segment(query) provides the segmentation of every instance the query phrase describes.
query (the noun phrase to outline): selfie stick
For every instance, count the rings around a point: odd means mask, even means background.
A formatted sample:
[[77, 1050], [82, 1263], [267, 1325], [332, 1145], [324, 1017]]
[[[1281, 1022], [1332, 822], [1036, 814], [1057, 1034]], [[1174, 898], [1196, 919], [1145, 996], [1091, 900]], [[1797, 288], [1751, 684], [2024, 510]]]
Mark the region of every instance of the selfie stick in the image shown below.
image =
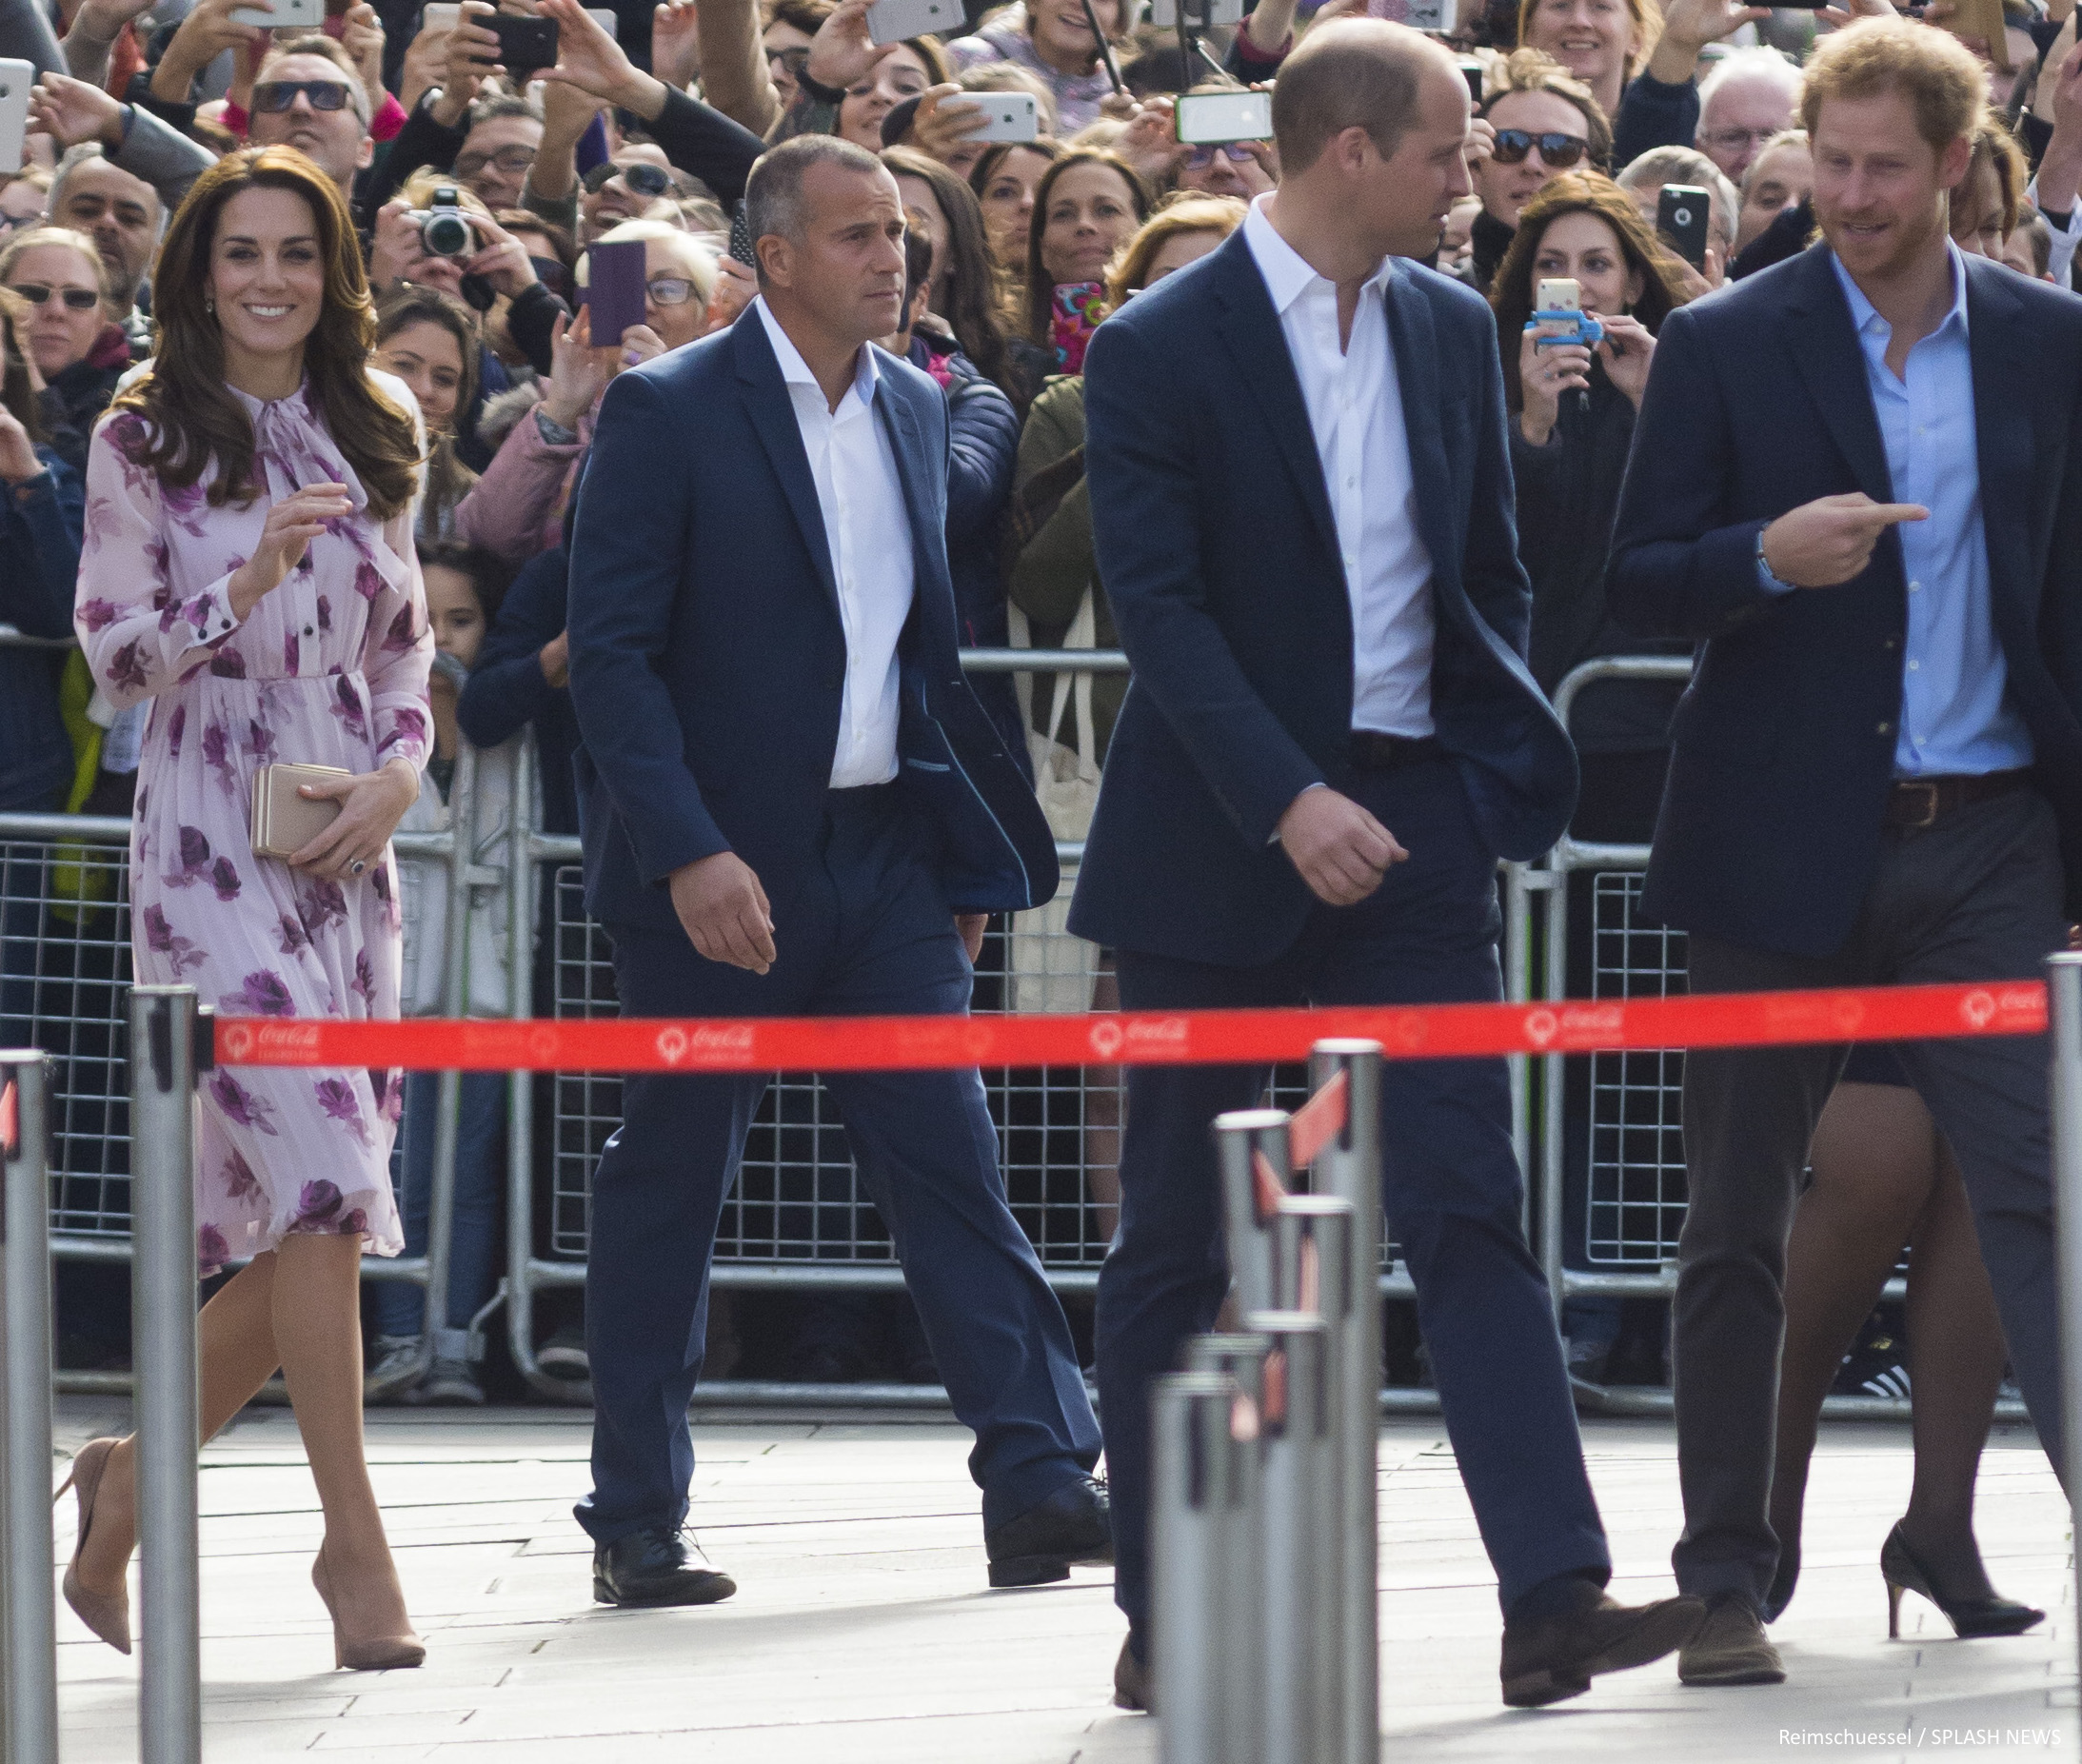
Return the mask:
[[1111, 44], [1100, 27], [1092, 0], [1081, 0], [1084, 16], [1098, 45], [1100, 57], [1114, 94], [1121, 94], [1126, 90]]

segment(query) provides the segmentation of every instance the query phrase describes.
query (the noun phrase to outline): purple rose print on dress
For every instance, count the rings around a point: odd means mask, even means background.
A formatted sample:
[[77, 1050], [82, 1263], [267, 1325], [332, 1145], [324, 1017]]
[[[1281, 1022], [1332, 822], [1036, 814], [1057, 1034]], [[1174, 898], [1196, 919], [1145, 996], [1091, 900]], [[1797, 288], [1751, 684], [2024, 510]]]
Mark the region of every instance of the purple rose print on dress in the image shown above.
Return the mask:
[[292, 1233], [327, 1233], [335, 1230], [344, 1206], [344, 1198], [336, 1184], [327, 1179], [319, 1179], [305, 1183], [300, 1193], [298, 1212], [287, 1229]]
[[261, 1196], [261, 1184], [242, 1154], [234, 1148], [229, 1154], [221, 1174], [228, 1198], [235, 1201], [243, 1201]]
[[262, 969], [247, 974], [240, 991], [226, 994], [219, 1002], [220, 1009], [233, 1014], [286, 1017], [294, 1015], [294, 1001], [286, 983], [279, 976], [268, 970]]
[[201, 740], [201, 750], [206, 764], [215, 774], [218, 783], [227, 793], [235, 797], [239, 791], [232, 762], [232, 743], [229, 730], [222, 723], [211, 722], [205, 725]]
[[354, 681], [343, 673], [337, 679], [331, 710], [352, 733], [367, 739], [367, 729], [362, 701]]
[[115, 621], [119, 615], [119, 608], [105, 598], [93, 597], [78, 605], [75, 616], [89, 633], [98, 633]]
[[314, 1087], [315, 1094], [321, 1107], [327, 1116], [347, 1125], [364, 1145], [370, 1144], [369, 1134], [350, 1084], [345, 1080], [331, 1078], [319, 1080]]
[[176, 704], [168, 723], [168, 744], [169, 757], [177, 757], [181, 753], [187, 720], [187, 704]]
[[198, 1228], [197, 1240], [198, 1260], [203, 1274], [212, 1274], [221, 1268], [230, 1258], [229, 1248], [221, 1231], [214, 1224], [203, 1224]]
[[258, 765], [273, 763], [278, 759], [274, 732], [258, 719], [250, 719], [242, 747]]
[[228, 857], [221, 855], [215, 859], [209, 873], [212, 885], [220, 902], [228, 902], [236, 898], [241, 889], [241, 882], [236, 867]]
[[149, 677], [140, 654], [142, 640], [134, 640], [119, 648], [111, 659], [108, 673], [109, 682], [118, 691], [140, 690], [147, 685]]
[[279, 1129], [274, 1123], [274, 1107], [263, 1098], [244, 1088], [229, 1069], [220, 1068], [211, 1076], [208, 1092], [230, 1121], [279, 1138]]
[[356, 952], [354, 966], [354, 976], [349, 989], [373, 1010], [375, 995], [375, 972], [372, 961], [367, 951], [364, 949]]
[[347, 1210], [340, 1216], [336, 1228], [340, 1235], [364, 1236], [367, 1235], [367, 1224], [366, 1213], [363, 1209], [356, 1208]]
[[379, 752], [399, 743], [424, 741], [426, 726], [424, 714], [416, 708], [406, 706], [393, 711], [393, 726], [379, 744]]
[[285, 636], [284, 652], [285, 673], [293, 676], [299, 672], [301, 644], [299, 635], [291, 630]]
[[316, 620], [318, 632], [328, 635], [332, 629], [331, 606], [329, 599], [327, 595], [319, 594], [316, 599]]
[[414, 609], [408, 605], [400, 608], [390, 624], [382, 645], [383, 650], [393, 652], [409, 651], [418, 640], [418, 634], [414, 627]]
[[314, 937], [333, 922], [345, 923], [347, 916], [344, 893], [338, 883], [328, 879], [316, 879], [298, 892], [298, 909], [307, 934]]
[[183, 823], [178, 830], [178, 869], [166, 873], [162, 880], [169, 887], [184, 888], [208, 876], [212, 861], [212, 853], [208, 841], [200, 829]]
[[225, 678], [245, 679], [247, 675], [244, 660], [240, 653], [228, 645], [217, 650], [210, 661], [209, 671], [213, 676]]
[[300, 921], [292, 916], [285, 914], [279, 918], [279, 952], [286, 956], [294, 955], [308, 946], [310, 940]]
[[199, 968], [206, 964], [208, 958], [190, 940], [176, 933], [162, 907], [155, 902], [145, 906], [142, 915], [148, 950], [166, 958], [177, 982], [188, 967]]
[[372, 602], [385, 590], [386, 585], [380, 572], [372, 562], [365, 561], [357, 565], [354, 580], [354, 588], [364, 599]]

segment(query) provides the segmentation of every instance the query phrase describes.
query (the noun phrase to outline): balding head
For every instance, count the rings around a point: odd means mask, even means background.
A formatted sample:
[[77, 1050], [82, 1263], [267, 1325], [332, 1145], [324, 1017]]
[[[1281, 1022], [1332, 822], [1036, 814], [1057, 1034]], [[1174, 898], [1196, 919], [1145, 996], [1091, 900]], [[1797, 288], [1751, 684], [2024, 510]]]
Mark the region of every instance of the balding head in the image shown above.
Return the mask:
[[1339, 19], [1310, 30], [1282, 67], [1273, 91], [1273, 123], [1284, 177], [1305, 172], [1338, 135], [1354, 127], [1363, 129], [1383, 159], [1392, 157], [1404, 133], [1417, 119], [1423, 75], [1440, 70], [1453, 80], [1460, 78], [1451, 57], [1436, 43], [1407, 27], [1369, 18]]

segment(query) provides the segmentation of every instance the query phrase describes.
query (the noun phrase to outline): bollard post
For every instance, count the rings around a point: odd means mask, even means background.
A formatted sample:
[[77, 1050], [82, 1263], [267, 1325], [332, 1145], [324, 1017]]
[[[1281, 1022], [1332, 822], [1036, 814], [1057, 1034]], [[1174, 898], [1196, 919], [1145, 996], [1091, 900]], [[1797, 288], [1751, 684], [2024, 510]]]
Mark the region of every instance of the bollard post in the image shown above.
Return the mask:
[[1257, 1764], [1264, 1754], [1262, 1682], [1264, 1635], [1262, 1603], [1257, 1592], [1263, 1584], [1261, 1426], [1265, 1359], [1272, 1343], [1261, 1335], [1220, 1334], [1188, 1338], [1183, 1354], [1187, 1372], [1226, 1374], [1239, 1387], [1239, 1398], [1231, 1434], [1234, 1445], [1232, 1501], [1226, 1516], [1222, 1549], [1223, 1576], [1218, 1608], [1222, 1628], [1222, 1717], [1234, 1764]]
[[1320, 1579], [1319, 1544], [1332, 1517], [1325, 1504], [1329, 1437], [1325, 1384], [1327, 1327], [1317, 1314], [1273, 1310], [1246, 1313], [1245, 1329], [1268, 1338], [1262, 1435], [1263, 1642], [1259, 1684], [1265, 1709], [1262, 1764], [1323, 1764], [1334, 1755], [1323, 1743], [1325, 1715], [1318, 1669], [1322, 1649], [1321, 1608], [1336, 1591]]
[[0, 1757], [11, 1764], [54, 1764], [58, 1748], [52, 1529], [51, 1280], [48, 1219], [49, 1058], [37, 1049], [0, 1052], [0, 1340], [4, 1340], [6, 1387], [0, 1409], [0, 1484], [5, 1496], [5, 1526], [0, 1540], [6, 1603], [4, 1699], [0, 1699]]
[[1351, 1301], [1341, 1327], [1342, 1407], [1336, 1432], [1340, 1452], [1338, 1551], [1345, 1567], [1343, 1624], [1345, 1764], [1378, 1764], [1379, 1754], [1378, 1606], [1378, 1455], [1380, 1409], [1381, 1304], [1378, 1287], [1382, 1244], [1381, 1091], [1383, 1048], [1372, 1041], [1327, 1039], [1316, 1042], [1311, 1055], [1312, 1092], [1343, 1077], [1346, 1101], [1344, 1126], [1322, 1149], [1313, 1167], [1313, 1190], [1350, 1201], [1355, 1211], [1349, 1244]]
[[196, 1028], [208, 1026], [192, 987], [141, 985], [132, 987], [129, 1030], [131, 1185], [133, 1227], [133, 1323], [142, 1622], [139, 1716], [142, 1764], [200, 1764], [201, 1749], [197, 1469], [198, 1443], [197, 1248], [193, 1190]]
[[1222, 1190], [1227, 1250], [1239, 1311], [1275, 1307], [1270, 1231], [1273, 1213], [1291, 1183], [1287, 1112], [1279, 1110], [1257, 1109], [1221, 1113], [1214, 1123]]
[[1184, 1372], [1159, 1378], [1153, 1388], [1153, 1677], [1159, 1691], [1162, 1764], [1247, 1764], [1248, 1754], [1238, 1750], [1227, 1722], [1225, 1620], [1229, 1606], [1243, 1602], [1229, 1556], [1239, 1487], [1239, 1460], [1255, 1452], [1255, 1438], [1236, 1438], [1241, 1394], [1236, 1381], [1222, 1374]]
[[[2063, 1475], [2073, 1521], [2082, 1526], [2082, 953], [2062, 951], [2046, 959], [2052, 1054], [2051, 1090], [2063, 1419]], [[2077, 1609], [2082, 1609], [2082, 1548], [2073, 1552], [2075, 1563]], [[2076, 1639], [2078, 1672], [2082, 1670], [2082, 1634]]]
[[1346, 1361], [1344, 1333], [1353, 1302], [1349, 1283], [1354, 1210], [1349, 1200], [1330, 1196], [1296, 1195], [1282, 1201], [1274, 1221], [1276, 1305], [1284, 1310], [1316, 1314], [1323, 1319], [1323, 1460], [1316, 1467], [1320, 1501], [1312, 1575], [1319, 1589], [1319, 1649], [1312, 1671], [1322, 1712], [1316, 1734], [1322, 1757], [1335, 1761], [1347, 1755], [1346, 1629], [1349, 1608], [1345, 1582], [1362, 1576], [1364, 1565], [1349, 1558], [1339, 1520], [1346, 1456], [1343, 1437], [1348, 1410], [1344, 1388], [1352, 1373]]

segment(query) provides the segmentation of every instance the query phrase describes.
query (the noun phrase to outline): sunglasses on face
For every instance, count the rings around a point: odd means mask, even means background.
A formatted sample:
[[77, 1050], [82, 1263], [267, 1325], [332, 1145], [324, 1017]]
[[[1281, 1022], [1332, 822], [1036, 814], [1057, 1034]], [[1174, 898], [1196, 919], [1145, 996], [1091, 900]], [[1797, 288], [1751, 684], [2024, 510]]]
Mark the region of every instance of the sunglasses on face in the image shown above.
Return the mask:
[[1532, 132], [1511, 129], [1496, 130], [1493, 157], [1498, 164], [1511, 165], [1521, 163], [1536, 147], [1545, 166], [1557, 171], [1575, 166], [1585, 156], [1588, 145], [1585, 139], [1558, 132]]
[[1225, 155], [1232, 162], [1239, 165], [1250, 163], [1255, 157], [1251, 144], [1240, 142], [1197, 145], [1188, 149], [1183, 162], [1185, 168], [1196, 171], [1202, 170], [1211, 166], [1218, 152]]
[[609, 162], [594, 168], [584, 175], [583, 185], [588, 194], [597, 194], [610, 182], [619, 177], [630, 192], [653, 199], [668, 194], [672, 181], [664, 169], [644, 161], [623, 167]]
[[289, 109], [300, 93], [307, 97], [312, 109], [327, 112], [339, 110], [347, 106], [349, 93], [347, 84], [331, 81], [309, 80], [306, 81], [275, 81], [260, 84], [253, 89], [253, 113], [282, 113]]
[[100, 296], [95, 290], [74, 287], [56, 289], [48, 285], [23, 284], [11, 286], [10, 290], [31, 307], [42, 307], [56, 292], [67, 308], [79, 312], [90, 311], [100, 304]]
[[530, 170], [536, 157], [536, 149], [514, 144], [488, 153], [467, 153], [457, 156], [453, 168], [455, 175], [466, 181], [479, 176], [488, 165], [509, 175], [519, 175]]

